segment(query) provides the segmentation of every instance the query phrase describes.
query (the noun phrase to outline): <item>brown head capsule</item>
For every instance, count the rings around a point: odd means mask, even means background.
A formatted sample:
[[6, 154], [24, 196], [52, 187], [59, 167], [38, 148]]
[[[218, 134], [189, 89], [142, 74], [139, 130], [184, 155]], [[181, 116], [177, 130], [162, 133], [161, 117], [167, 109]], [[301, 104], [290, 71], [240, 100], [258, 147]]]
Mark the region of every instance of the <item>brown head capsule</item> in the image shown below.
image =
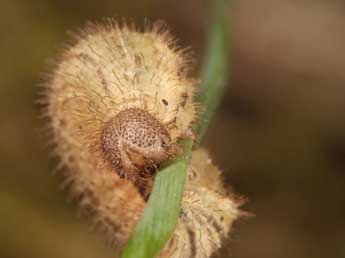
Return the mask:
[[166, 160], [174, 154], [174, 146], [171, 142], [168, 130], [156, 118], [144, 110], [136, 108], [130, 108], [120, 112], [113, 118], [108, 121], [104, 126], [101, 131], [100, 139], [102, 152], [104, 157], [112, 168], [121, 178], [125, 178], [131, 180], [136, 185], [143, 196], [147, 199], [149, 188], [147, 184], [152, 180], [158, 168], [162, 161]]

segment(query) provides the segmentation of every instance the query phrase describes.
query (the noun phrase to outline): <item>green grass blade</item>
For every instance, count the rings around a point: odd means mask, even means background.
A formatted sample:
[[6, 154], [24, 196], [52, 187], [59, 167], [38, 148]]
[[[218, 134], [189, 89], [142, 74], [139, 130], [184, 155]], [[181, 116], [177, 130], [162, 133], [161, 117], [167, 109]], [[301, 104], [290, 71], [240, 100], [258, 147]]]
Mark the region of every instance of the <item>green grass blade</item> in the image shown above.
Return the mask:
[[[176, 225], [178, 219], [187, 167], [189, 161], [192, 145], [191, 141], [183, 141], [184, 155], [175, 159], [160, 170], [156, 177], [152, 193], [143, 214], [136, 227], [131, 237], [122, 252], [121, 258], [152, 258], [159, 252], [171, 235]], [[198, 99], [203, 108], [203, 112], [199, 121], [195, 127], [198, 137], [199, 142], [207, 127], [213, 114], [218, 106], [223, 92], [228, 69], [227, 65], [225, 13], [228, 0], [213, 0], [212, 18], [209, 29], [208, 44], [208, 48], [203, 66], [202, 77], [203, 82]]]
[[201, 105], [203, 109], [199, 117], [199, 121], [195, 127], [195, 131], [198, 136], [197, 141], [198, 145], [200, 143], [213, 116], [221, 101], [224, 91], [228, 76], [228, 53], [229, 43], [227, 29], [227, 16], [229, 13], [229, 8], [227, 8], [229, 4], [229, 0], [215, 0], [213, 6], [211, 6], [211, 19], [209, 27], [207, 47], [201, 74], [202, 84], [201, 83], [200, 93], [197, 97], [197, 100]]
[[169, 164], [158, 173], [154, 183], [154, 187], [144, 213], [135, 230], [131, 238], [128, 242], [122, 254], [122, 258], [152, 258], [164, 245], [169, 238], [176, 225], [179, 214], [182, 195], [186, 171], [192, 145], [192, 141], [186, 141], [184, 144], [185, 155], [176, 159], [170, 164]]

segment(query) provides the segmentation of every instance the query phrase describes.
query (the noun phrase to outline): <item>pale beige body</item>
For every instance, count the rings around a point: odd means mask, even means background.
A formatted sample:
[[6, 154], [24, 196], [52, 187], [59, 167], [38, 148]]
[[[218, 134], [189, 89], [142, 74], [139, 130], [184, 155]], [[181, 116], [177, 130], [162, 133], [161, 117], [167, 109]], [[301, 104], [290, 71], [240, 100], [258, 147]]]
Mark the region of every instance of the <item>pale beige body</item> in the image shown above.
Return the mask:
[[[61, 163], [69, 170], [65, 171], [66, 181], [72, 192], [80, 201], [82, 209], [91, 213], [96, 225], [104, 230], [118, 252], [128, 238], [145, 207], [145, 201], [136, 181], [146, 161], [159, 163], [172, 156], [172, 149], [177, 150], [176, 141], [190, 130], [192, 122], [196, 119], [196, 105], [193, 100], [196, 81], [187, 77], [189, 60], [182, 50], [178, 50], [173, 38], [158, 26], [152, 26], [143, 32], [124, 26], [120, 28], [115, 22], [109, 21], [107, 25], [90, 25], [77, 37], [76, 42], [64, 51], [47, 86], [46, 100], [47, 104], [47, 114], [50, 119], [56, 153], [61, 157]], [[237, 205], [223, 193], [208, 187], [200, 181], [191, 180], [187, 183], [183, 201], [181, 217], [174, 235], [161, 257], [207, 257], [220, 246], [220, 239], [228, 233], [231, 223], [238, 215]], [[115, 145], [121, 155], [108, 155], [107, 151], [113, 147], [111, 139], [118, 139], [111, 132], [118, 132], [116, 123], [109, 125], [117, 115], [133, 109], [142, 110], [158, 121], [164, 133], [155, 139], [153, 145], [140, 149], [133, 140], [122, 141], [127, 143]], [[214, 233], [208, 237], [198, 238], [196, 234], [197, 243], [187, 235], [192, 231], [210, 230]], [[203, 226], [205, 220], [216, 219], [223, 230], [212, 229], [213, 225]], [[119, 163], [130, 178], [122, 177], [113, 157], [119, 157]], [[165, 153], [166, 148], [157, 148], [161, 141], [169, 142], [169, 152]], [[153, 178], [145, 184], [145, 194], [151, 191]], [[138, 154], [133, 158], [128, 150], [127, 146], [136, 150]], [[102, 135], [104, 130], [109, 137], [104, 146]], [[193, 251], [201, 242], [206, 250]], [[220, 222], [218, 211], [226, 213]], [[199, 173], [203, 179], [207, 173]], [[198, 218], [194, 217], [194, 212], [199, 213]]]

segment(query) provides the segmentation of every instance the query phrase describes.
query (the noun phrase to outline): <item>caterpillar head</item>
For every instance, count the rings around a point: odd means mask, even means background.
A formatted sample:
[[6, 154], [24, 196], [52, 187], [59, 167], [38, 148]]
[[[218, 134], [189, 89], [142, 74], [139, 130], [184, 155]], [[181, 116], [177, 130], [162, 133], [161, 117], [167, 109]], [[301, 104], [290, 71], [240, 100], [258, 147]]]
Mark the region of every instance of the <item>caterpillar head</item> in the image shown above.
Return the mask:
[[160, 164], [171, 157], [180, 149], [172, 142], [168, 132], [160, 121], [146, 111], [138, 108], [129, 108], [120, 112], [113, 118], [108, 121], [102, 129], [100, 141], [103, 155], [105, 159], [115, 172], [122, 178], [126, 178], [137, 184], [139, 177], [143, 179], [153, 177]]

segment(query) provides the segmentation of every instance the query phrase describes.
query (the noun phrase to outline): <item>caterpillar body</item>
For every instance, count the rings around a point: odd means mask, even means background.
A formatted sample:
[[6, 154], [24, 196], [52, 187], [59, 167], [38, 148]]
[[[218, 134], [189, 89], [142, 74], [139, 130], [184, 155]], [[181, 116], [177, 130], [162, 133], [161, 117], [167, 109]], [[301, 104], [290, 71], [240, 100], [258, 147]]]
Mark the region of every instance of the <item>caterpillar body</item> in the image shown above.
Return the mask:
[[[163, 162], [182, 152], [177, 143], [178, 139], [191, 136], [191, 124], [196, 120], [197, 106], [193, 98], [197, 81], [188, 76], [190, 57], [185, 49], [177, 47], [176, 40], [164, 29], [158, 25], [151, 26], [140, 32], [132, 26], [118, 25], [113, 19], [104, 24], [89, 24], [76, 38], [76, 42], [65, 49], [48, 83], [46, 92], [47, 112], [52, 130], [56, 153], [61, 157], [61, 163], [67, 167], [69, 172], [65, 172], [66, 182], [70, 184], [72, 193], [77, 196], [83, 209], [92, 213], [96, 225], [107, 233], [108, 237], [119, 250], [128, 239], [144, 208], [151, 191], [156, 171]], [[202, 181], [187, 180], [186, 190], [183, 200], [181, 216], [173, 237], [161, 253], [161, 257], [207, 257], [220, 246], [220, 238], [226, 236], [232, 222], [239, 214], [237, 203], [230, 199], [222, 191], [211, 189]], [[196, 235], [191, 240], [191, 232], [213, 232], [212, 234], [201, 238], [196, 242]], [[208, 221], [213, 221], [213, 226], [203, 226]], [[195, 219], [196, 210], [203, 213], [198, 214], [199, 221]], [[196, 247], [202, 243], [203, 247], [202, 252]], [[197, 172], [203, 178], [208, 174]]]

